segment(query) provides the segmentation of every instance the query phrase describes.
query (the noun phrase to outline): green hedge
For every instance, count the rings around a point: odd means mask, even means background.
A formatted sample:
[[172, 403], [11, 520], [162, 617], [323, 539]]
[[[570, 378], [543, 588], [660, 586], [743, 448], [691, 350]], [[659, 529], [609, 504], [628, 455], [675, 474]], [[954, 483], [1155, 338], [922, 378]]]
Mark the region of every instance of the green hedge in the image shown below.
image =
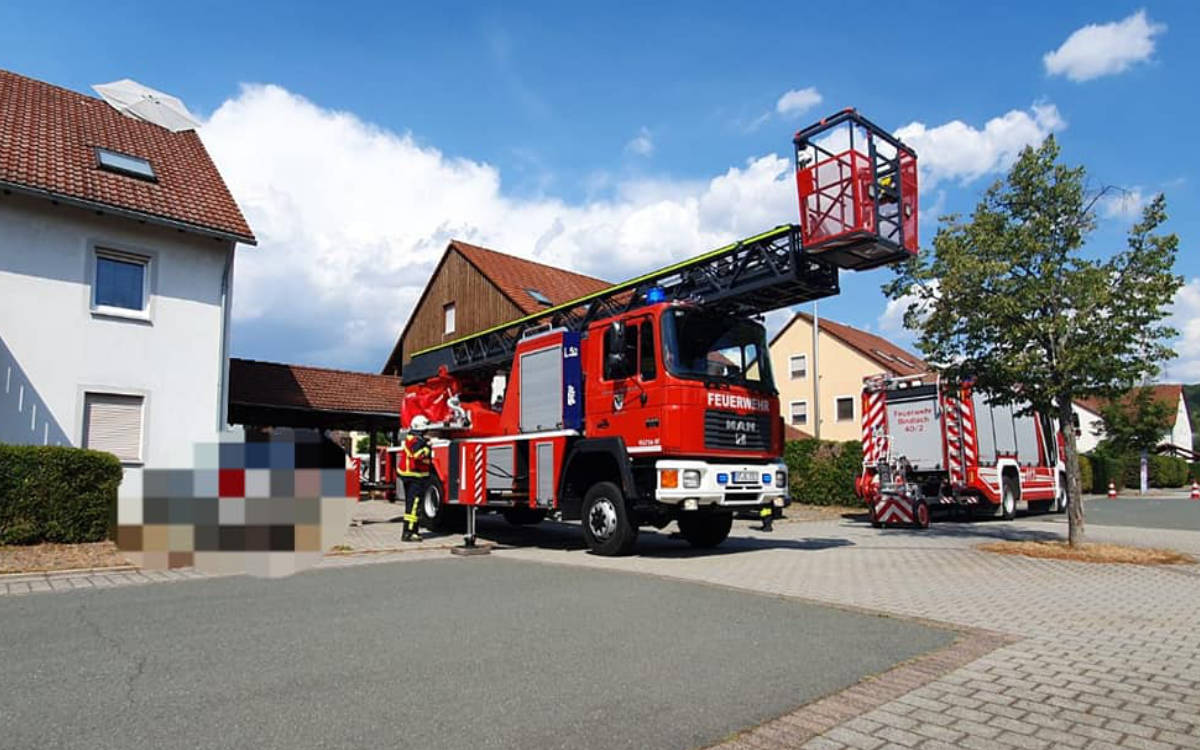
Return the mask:
[[1080, 478], [1081, 484], [1080, 491], [1083, 493], [1090, 493], [1094, 491], [1093, 471], [1091, 459], [1085, 455], [1078, 456], [1080, 467]]
[[1107, 493], [1110, 481], [1114, 483], [1118, 492], [1124, 487], [1125, 467], [1124, 462], [1118, 457], [1094, 454], [1088, 457], [1091, 465], [1093, 482], [1092, 483], [1094, 493], [1101, 494]]
[[103, 541], [115, 523], [117, 490], [122, 478], [122, 467], [112, 454], [74, 448], [0, 445], [0, 544], [31, 544], [43, 542], [74, 543]]
[[861, 442], [857, 441], [836, 442], [809, 439], [787, 442], [784, 455], [789, 472], [790, 493], [793, 501], [816, 505], [855, 505], [860, 503], [854, 492], [854, 481], [861, 474], [862, 464]]
[[1189, 466], [1187, 462], [1182, 459], [1170, 456], [1153, 455], [1149, 457], [1148, 474], [1148, 480], [1151, 487], [1162, 488], [1177, 488], [1185, 486], [1188, 478]]

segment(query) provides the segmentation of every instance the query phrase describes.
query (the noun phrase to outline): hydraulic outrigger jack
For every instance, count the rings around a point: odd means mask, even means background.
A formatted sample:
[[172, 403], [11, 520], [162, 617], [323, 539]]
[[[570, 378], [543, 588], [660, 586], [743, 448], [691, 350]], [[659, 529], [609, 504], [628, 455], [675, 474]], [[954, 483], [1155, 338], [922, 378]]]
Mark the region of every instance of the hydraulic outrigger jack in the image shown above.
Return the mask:
[[477, 545], [476, 528], [476, 508], [473, 504], [466, 508], [467, 529], [463, 544], [450, 549], [452, 554], [462, 556], [473, 556], [490, 554], [492, 545], [488, 544]]

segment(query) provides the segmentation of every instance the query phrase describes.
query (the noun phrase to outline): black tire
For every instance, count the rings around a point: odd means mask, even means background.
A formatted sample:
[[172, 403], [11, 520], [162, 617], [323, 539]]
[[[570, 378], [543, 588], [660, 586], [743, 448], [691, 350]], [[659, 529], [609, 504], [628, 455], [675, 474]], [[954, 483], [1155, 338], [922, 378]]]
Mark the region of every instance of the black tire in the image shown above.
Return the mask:
[[515, 508], [509, 508], [502, 511], [503, 516], [508, 523], [515, 526], [535, 525], [545, 520], [547, 514], [545, 509], [533, 509], [526, 507], [519, 507]]
[[929, 507], [925, 500], [917, 500], [913, 507], [913, 528], [920, 529], [929, 529], [931, 520]]
[[463, 508], [445, 505], [442, 501], [442, 484], [435, 474], [431, 479], [429, 486], [422, 501], [417, 504], [417, 511], [420, 528], [438, 532], [449, 532], [460, 530], [465, 524], [465, 512]]
[[882, 528], [883, 524], [876, 516], [875, 503], [871, 500], [867, 501], [868, 514], [871, 526], [877, 529]]
[[694, 547], [704, 549], [716, 547], [727, 538], [731, 530], [733, 522], [733, 513], [710, 513], [684, 512], [678, 517], [677, 522], [681, 535]]
[[633, 524], [621, 490], [612, 482], [598, 482], [589, 489], [584, 498], [581, 510], [582, 524], [585, 541], [593, 553], [603, 556], [616, 556], [627, 555], [631, 552], [639, 531]]
[[1061, 514], [1066, 512], [1069, 504], [1069, 498], [1067, 486], [1067, 480], [1066, 475], [1059, 474], [1059, 491], [1053, 504], [1053, 512]]
[[1010, 521], [1015, 519], [1017, 498], [1018, 492], [1016, 484], [1011, 478], [1006, 477], [1002, 481], [1002, 494], [1001, 501], [998, 512], [1002, 519]]

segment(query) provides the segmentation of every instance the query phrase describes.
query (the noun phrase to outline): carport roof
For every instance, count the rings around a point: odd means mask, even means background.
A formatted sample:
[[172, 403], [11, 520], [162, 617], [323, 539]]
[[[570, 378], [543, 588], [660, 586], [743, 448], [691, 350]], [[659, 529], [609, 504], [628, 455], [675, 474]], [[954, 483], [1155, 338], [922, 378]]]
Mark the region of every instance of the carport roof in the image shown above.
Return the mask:
[[364, 424], [398, 420], [403, 393], [400, 378], [392, 376], [298, 365], [230, 358], [230, 419], [231, 423], [282, 426], [315, 426], [360, 429]]

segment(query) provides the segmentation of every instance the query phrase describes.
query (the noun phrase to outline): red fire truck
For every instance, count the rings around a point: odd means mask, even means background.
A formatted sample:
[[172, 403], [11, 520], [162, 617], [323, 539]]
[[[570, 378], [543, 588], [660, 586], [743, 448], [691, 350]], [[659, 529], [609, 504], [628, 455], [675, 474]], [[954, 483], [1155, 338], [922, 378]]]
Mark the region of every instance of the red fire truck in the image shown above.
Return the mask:
[[932, 375], [895, 378], [876, 376], [865, 380], [862, 398], [863, 472], [856, 482], [856, 493], [866, 501], [873, 525], [904, 524], [927, 528], [933, 507], [957, 507], [973, 515], [997, 515], [1011, 521], [1018, 509], [1062, 512], [1066, 505], [1066, 481], [1060, 436], [1053, 421], [1045, 415], [1023, 412], [1021, 405], [996, 405], [969, 383], [951, 385]]
[[436, 478], [419, 510], [425, 524], [438, 527], [464, 513], [473, 521], [474, 509], [499, 510], [514, 524], [535, 523], [552, 513], [581, 521], [586, 542], [597, 554], [612, 555], [629, 553], [641, 526], [663, 527], [675, 520], [685, 540], [698, 547], [713, 547], [727, 538], [735, 511], [784, 505], [788, 490], [787, 470], [782, 460], [783, 428], [764, 329], [758, 316], [767, 311], [837, 294], [839, 269], [870, 269], [910, 257], [917, 249], [917, 177], [914, 151], [852, 110], [845, 110], [797, 133], [795, 145], [801, 223], [777, 228], [513, 322], [416, 353], [402, 371], [405, 390], [401, 427], [420, 414], [429, 419]]

